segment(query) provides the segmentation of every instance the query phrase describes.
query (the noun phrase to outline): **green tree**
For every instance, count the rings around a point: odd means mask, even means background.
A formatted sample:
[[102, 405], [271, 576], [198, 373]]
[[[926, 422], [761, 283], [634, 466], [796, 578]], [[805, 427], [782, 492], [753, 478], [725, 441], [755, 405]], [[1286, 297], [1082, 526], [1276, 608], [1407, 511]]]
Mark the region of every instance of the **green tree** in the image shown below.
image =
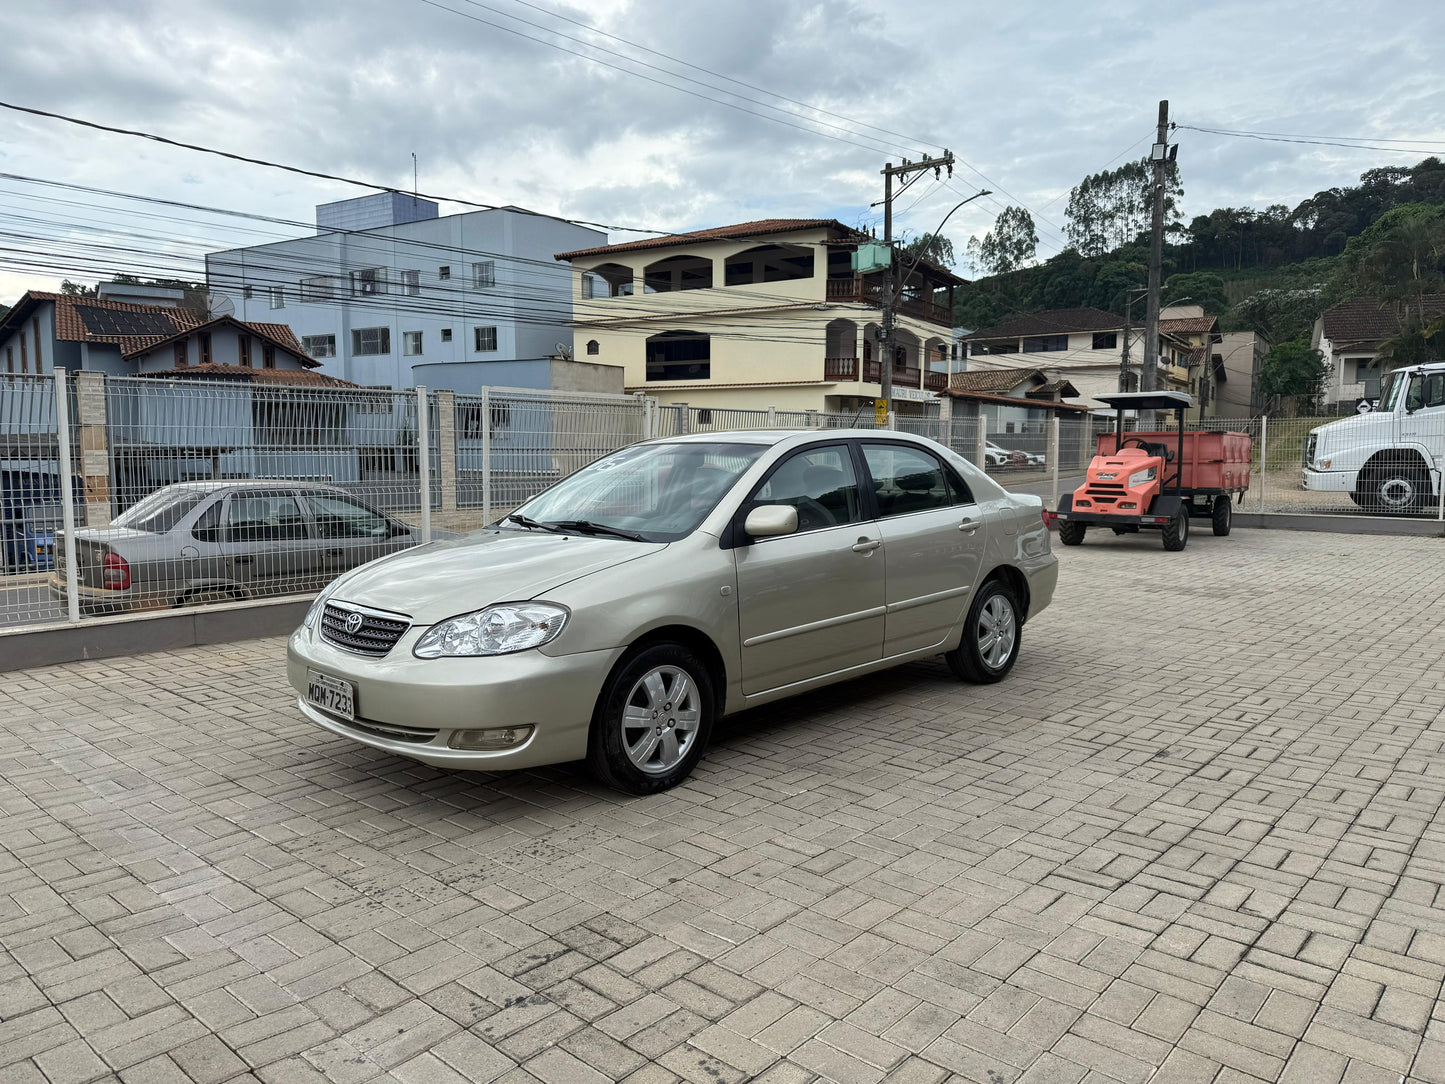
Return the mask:
[[970, 238], [967, 249], [970, 263], [991, 275], [1005, 274], [1018, 270], [1033, 261], [1037, 253], [1038, 238], [1032, 215], [1022, 207], [1011, 206], [1004, 209], [995, 220], [994, 228], [981, 239], [976, 237]]
[[[1065, 213], [1067, 239], [1084, 256], [1099, 256], [1135, 240], [1151, 226], [1153, 201], [1153, 164], [1146, 158], [1123, 164], [1115, 169], [1088, 176], [1072, 189]], [[1164, 213], [1166, 233], [1177, 231], [1183, 223], [1177, 206], [1184, 195], [1177, 162], [1168, 162], [1166, 172]]]
[[1316, 320], [1325, 306], [1321, 288], [1317, 286], [1312, 288], [1283, 289], [1269, 288], [1256, 291], [1237, 304], [1224, 322], [1225, 330], [1255, 330], [1271, 341], [1280, 343], [1297, 338], [1308, 338]]
[[82, 285], [67, 279], [62, 282], [60, 289], [61, 294], [71, 296], [91, 297], [96, 296], [96, 288]]
[[1264, 397], [1294, 399], [1304, 407], [1313, 411], [1322, 395], [1328, 372], [1320, 350], [1311, 348], [1307, 339], [1300, 338], [1276, 344], [1261, 364], [1258, 376], [1258, 390]]
[[910, 241], [904, 247], [905, 252], [914, 260], [924, 260], [946, 268], [951, 268], [955, 262], [955, 253], [952, 241], [942, 234], [924, 233]]
[[1174, 299], [1190, 298], [1191, 302], [1202, 306], [1207, 314], [1219, 316], [1230, 307], [1223, 278], [1211, 272], [1192, 272], [1194, 273], [1170, 275], [1165, 281], [1163, 291], [1164, 305], [1174, 303]]

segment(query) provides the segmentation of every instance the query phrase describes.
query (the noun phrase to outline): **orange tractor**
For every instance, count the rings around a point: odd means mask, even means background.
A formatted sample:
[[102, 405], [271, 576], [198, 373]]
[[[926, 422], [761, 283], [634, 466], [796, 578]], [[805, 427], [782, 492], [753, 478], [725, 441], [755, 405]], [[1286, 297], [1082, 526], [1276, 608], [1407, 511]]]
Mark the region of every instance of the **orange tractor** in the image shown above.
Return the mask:
[[[1247, 433], [1184, 431], [1183, 413], [1193, 402], [1190, 395], [1179, 392], [1135, 392], [1094, 396], [1116, 410], [1115, 431], [1097, 436], [1096, 453], [1088, 468], [1085, 483], [1072, 494], [1062, 496], [1056, 516], [1061, 542], [1071, 546], [1081, 545], [1089, 526], [1109, 527], [1117, 534], [1133, 533], [1143, 529], [1160, 529], [1165, 550], [1182, 551], [1187, 543], [1191, 517], [1211, 519], [1215, 536], [1230, 533], [1233, 505], [1248, 488], [1250, 479], [1251, 441]], [[1177, 431], [1125, 432], [1125, 411], [1156, 410], [1175, 411]]]

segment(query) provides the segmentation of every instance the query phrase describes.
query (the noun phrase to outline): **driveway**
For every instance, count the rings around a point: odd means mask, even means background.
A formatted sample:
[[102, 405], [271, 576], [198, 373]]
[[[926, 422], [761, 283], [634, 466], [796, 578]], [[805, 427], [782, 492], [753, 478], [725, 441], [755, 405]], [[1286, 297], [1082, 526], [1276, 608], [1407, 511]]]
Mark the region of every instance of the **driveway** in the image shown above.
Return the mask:
[[732, 720], [690, 784], [640, 800], [598, 789], [572, 767], [508, 776], [449, 775], [333, 738], [299, 720], [285, 690], [279, 639], [0, 675], [0, 812], [0, 1076], [7, 1081], [157, 1080], [652, 1081], [1089, 1081], [1445, 1081], [1445, 824], [1438, 815], [1445, 796], [1445, 566], [1441, 541], [1243, 530], [1166, 555], [1153, 535], [1099, 538], [1066, 553], [1058, 603], [1026, 628], [1021, 663], [1001, 686], [964, 687], [939, 664], [916, 665]]

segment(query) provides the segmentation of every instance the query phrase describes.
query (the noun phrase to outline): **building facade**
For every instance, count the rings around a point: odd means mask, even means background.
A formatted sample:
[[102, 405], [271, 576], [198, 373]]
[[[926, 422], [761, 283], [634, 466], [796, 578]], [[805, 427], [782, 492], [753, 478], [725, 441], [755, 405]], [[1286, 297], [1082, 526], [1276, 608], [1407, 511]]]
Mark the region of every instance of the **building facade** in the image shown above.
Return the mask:
[[[628, 392], [647, 392], [664, 404], [852, 412], [872, 404], [881, 391], [882, 364], [879, 336], [886, 263], [872, 239], [831, 219], [767, 219], [649, 240], [560, 252], [573, 268], [574, 350], [577, 358], [622, 366]], [[939, 392], [946, 388], [952, 339], [952, 290], [965, 281], [928, 262], [903, 266], [903, 287], [892, 350], [893, 410], [907, 414], [937, 414]]]
[[[1372, 399], [1378, 396], [1382, 374], [1379, 356], [1382, 344], [1400, 330], [1400, 318], [1393, 304], [1373, 298], [1360, 297], [1343, 302], [1324, 311], [1316, 321], [1312, 335], [1312, 346], [1321, 351], [1328, 369], [1324, 400], [1327, 407], [1354, 403], [1361, 399]], [[1445, 316], [1445, 294], [1430, 294], [1423, 297], [1424, 315], [1430, 319]]]
[[[472, 393], [489, 386], [571, 389], [568, 369], [552, 363], [570, 353], [572, 301], [568, 269], [552, 259], [559, 249], [606, 242], [605, 233], [514, 207], [438, 217], [436, 204], [391, 192], [317, 207], [317, 235], [208, 254], [206, 275], [219, 311], [229, 310], [243, 320], [286, 321], [325, 374], [365, 386], [404, 389], [419, 385]], [[578, 380], [589, 387], [602, 377], [593, 367], [577, 371]], [[609, 390], [621, 390], [620, 375]]]

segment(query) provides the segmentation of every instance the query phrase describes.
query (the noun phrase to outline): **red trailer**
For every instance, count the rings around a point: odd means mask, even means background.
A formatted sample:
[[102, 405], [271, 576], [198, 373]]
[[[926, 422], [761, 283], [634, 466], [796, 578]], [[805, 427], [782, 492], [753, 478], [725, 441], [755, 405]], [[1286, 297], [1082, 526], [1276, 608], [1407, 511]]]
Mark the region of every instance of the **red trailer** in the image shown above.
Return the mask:
[[[1116, 409], [1115, 432], [1101, 434], [1083, 486], [1062, 498], [1056, 515], [1061, 541], [1066, 545], [1081, 545], [1089, 526], [1108, 526], [1118, 535], [1145, 529], [1160, 529], [1165, 550], [1182, 550], [1187, 543], [1190, 517], [1211, 519], [1215, 536], [1227, 535], [1231, 528], [1233, 503], [1247, 490], [1250, 481], [1251, 439], [1245, 432], [1184, 431], [1183, 411], [1193, 403], [1190, 395], [1178, 392], [1142, 392], [1095, 396]], [[1124, 432], [1125, 410], [1174, 410], [1179, 429], [1172, 431]]]

